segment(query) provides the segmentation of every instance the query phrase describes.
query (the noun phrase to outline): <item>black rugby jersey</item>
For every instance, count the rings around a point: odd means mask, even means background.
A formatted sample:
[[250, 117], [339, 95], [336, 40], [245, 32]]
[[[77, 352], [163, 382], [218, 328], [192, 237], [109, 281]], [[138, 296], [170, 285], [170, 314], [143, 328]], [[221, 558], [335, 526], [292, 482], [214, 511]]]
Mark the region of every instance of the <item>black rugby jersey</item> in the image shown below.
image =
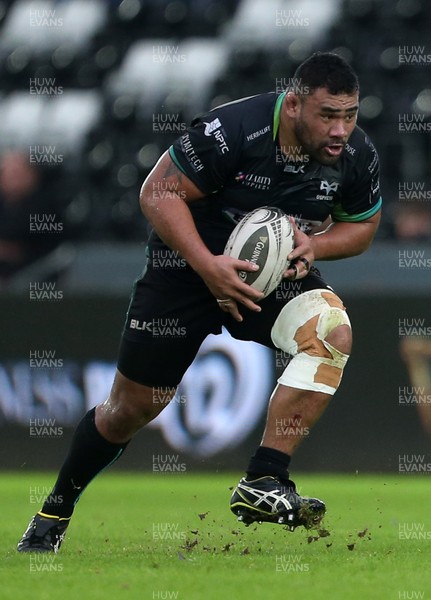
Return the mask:
[[272, 92], [239, 100], [220, 106], [193, 120], [190, 127], [169, 149], [171, 158], [184, 174], [204, 193], [206, 197], [188, 204], [201, 237], [213, 252], [222, 252], [229, 233], [244, 214], [260, 206], [278, 206], [287, 213], [296, 217], [304, 230], [321, 223], [330, 215], [334, 221], [355, 222], [365, 220], [376, 213], [381, 205], [379, 186], [379, 162], [375, 148], [364, 132], [356, 125], [342, 154], [335, 165], [325, 166], [313, 160], [293, 162], [282, 152], [278, 142], [278, 133], [281, 108], [285, 95]]

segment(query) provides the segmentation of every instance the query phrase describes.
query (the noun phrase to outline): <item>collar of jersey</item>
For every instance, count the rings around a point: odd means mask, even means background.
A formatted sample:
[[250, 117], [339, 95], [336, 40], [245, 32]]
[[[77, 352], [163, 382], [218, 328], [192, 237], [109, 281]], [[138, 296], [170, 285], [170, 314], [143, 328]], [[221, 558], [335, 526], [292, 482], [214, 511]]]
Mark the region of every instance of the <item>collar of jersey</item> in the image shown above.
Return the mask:
[[278, 97], [276, 101], [274, 109], [273, 122], [273, 141], [275, 141], [277, 136], [280, 122], [280, 118], [281, 108], [283, 101], [287, 93], [287, 91], [286, 91], [281, 94]]

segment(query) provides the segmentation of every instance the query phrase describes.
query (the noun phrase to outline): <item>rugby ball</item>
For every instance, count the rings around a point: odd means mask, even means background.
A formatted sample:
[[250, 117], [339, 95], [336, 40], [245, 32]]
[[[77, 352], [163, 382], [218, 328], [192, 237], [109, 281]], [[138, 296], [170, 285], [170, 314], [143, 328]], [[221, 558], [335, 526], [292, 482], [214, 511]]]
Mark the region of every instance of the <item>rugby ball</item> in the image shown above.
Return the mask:
[[294, 247], [294, 232], [288, 216], [280, 209], [276, 207], [261, 207], [245, 215], [232, 232], [225, 247], [224, 254], [236, 258], [257, 264], [260, 268], [256, 272], [238, 271], [240, 279], [268, 296], [282, 280], [282, 275], [289, 263], [287, 257]]

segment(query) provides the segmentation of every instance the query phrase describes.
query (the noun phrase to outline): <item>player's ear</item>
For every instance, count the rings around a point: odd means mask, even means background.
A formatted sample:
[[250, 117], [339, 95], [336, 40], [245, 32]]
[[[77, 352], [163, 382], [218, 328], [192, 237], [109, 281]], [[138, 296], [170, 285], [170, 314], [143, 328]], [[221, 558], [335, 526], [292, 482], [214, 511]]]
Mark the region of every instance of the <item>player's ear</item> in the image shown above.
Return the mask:
[[296, 117], [299, 109], [299, 105], [300, 101], [298, 95], [293, 92], [288, 92], [285, 97], [284, 105], [284, 109], [288, 115], [288, 116], [293, 118]]

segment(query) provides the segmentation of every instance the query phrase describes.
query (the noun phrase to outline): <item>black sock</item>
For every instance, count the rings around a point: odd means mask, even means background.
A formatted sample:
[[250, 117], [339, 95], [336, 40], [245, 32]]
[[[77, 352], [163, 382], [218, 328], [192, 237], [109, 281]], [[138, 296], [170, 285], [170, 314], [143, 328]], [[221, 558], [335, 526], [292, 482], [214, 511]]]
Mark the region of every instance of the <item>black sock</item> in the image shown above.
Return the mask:
[[289, 455], [278, 450], [262, 446], [260, 446], [250, 460], [247, 470], [247, 479], [252, 480], [264, 476], [271, 476], [275, 477], [282, 482], [289, 480], [289, 473], [288, 469], [290, 461], [290, 457]]
[[59, 473], [58, 478], [51, 493], [46, 500], [40, 512], [65, 518], [71, 517], [75, 505], [85, 488], [98, 473], [116, 461], [123, 452], [128, 443], [120, 444], [114, 444], [105, 439], [98, 431], [95, 424], [95, 407], [87, 412], [78, 425], [73, 437], [67, 457]]

